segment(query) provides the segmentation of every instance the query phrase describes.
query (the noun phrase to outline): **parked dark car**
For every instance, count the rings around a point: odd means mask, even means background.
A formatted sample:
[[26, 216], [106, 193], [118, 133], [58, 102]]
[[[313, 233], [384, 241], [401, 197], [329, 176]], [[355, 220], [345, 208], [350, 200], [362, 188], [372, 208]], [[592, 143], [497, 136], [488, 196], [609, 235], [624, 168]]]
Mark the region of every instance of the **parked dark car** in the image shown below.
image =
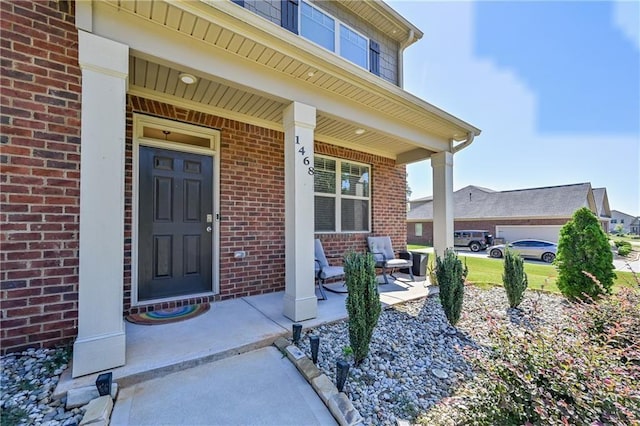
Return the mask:
[[506, 247], [520, 254], [522, 257], [527, 258], [541, 260], [548, 263], [552, 263], [555, 259], [557, 251], [557, 244], [549, 241], [530, 239], [514, 241], [508, 244], [502, 244], [489, 247], [488, 252], [490, 257], [497, 258], [503, 257]]

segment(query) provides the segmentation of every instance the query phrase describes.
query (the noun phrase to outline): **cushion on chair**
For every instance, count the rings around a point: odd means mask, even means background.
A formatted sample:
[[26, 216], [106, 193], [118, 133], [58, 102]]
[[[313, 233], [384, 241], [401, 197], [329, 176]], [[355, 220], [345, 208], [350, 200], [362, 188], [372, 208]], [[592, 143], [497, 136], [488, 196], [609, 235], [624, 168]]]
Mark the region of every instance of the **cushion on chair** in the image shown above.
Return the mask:
[[316, 272], [318, 269], [318, 263], [319, 263], [319, 267], [323, 269], [329, 265], [328, 261], [324, 252], [324, 250], [320, 239], [315, 239], [315, 258], [318, 262], [316, 262]]
[[391, 238], [388, 236], [381, 237], [367, 237], [369, 249], [373, 255], [376, 262], [382, 262], [384, 258], [388, 259], [392, 259], [395, 257], [393, 249], [391, 242]]
[[344, 274], [344, 268], [341, 266], [325, 266], [327, 267], [323, 267], [321, 272], [319, 278], [324, 280], [336, 277], [343, 276]]
[[386, 261], [385, 265], [389, 268], [404, 268], [411, 267], [412, 265], [412, 261], [405, 259], [391, 259]]

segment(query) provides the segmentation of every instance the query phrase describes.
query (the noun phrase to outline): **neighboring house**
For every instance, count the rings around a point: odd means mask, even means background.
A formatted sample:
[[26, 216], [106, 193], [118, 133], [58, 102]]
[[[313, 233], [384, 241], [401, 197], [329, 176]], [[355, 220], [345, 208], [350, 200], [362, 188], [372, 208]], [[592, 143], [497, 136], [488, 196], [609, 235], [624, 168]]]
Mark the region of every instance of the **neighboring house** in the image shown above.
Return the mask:
[[611, 219], [609, 229], [610, 232], [614, 232], [619, 224], [622, 228], [622, 233], [627, 234], [631, 233], [636, 235], [640, 234], [640, 230], [638, 228], [638, 222], [640, 221], [640, 217], [633, 216], [623, 212], [616, 210], [611, 210]]
[[[572, 216], [578, 208], [587, 207], [599, 217], [604, 230], [607, 231], [611, 214], [605, 188], [592, 189], [590, 182], [570, 185], [503, 191], [498, 191], [471, 185], [454, 192], [454, 213], [456, 230], [489, 230], [495, 237], [510, 241], [525, 238], [535, 238], [558, 242], [560, 229]], [[410, 201], [411, 208], [407, 215], [407, 241], [413, 244], [432, 244], [433, 214], [433, 200], [417, 200], [417, 205]]]
[[317, 316], [314, 276], [314, 238], [321, 238], [327, 254], [340, 255], [350, 249], [365, 250], [366, 235], [390, 235], [396, 248], [406, 245], [406, 164], [431, 158], [435, 197], [440, 206], [436, 213], [436, 246], [442, 249], [453, 244], [452, 178], [453, 154], [472, 142], [479, 129], [402, 90], [403, 50], [421, 38], [423, 33], [382, 1], [212, 1], [127, 0], [81, 1], [3, 1], [2, 124], [2, 352], [37, 346], [54, 346], [74, 339], [73, 377], [125, 364], [126, 335], [123, 314], [284, 290], [283, 313], [296, 322]]
[[630, 226], [630, 234], [639, 235], [640, 235], [640, 217], [636, 217], [632, 222]]

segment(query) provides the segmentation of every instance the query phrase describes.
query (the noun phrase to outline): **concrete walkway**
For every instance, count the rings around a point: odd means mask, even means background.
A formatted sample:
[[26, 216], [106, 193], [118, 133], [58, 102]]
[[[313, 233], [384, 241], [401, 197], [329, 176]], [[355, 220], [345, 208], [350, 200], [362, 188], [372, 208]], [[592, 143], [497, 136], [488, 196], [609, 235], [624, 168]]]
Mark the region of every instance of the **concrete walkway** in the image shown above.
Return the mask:
[[[283, 315], [283, 291], [269, 294], [213, 303], [209, 311], [195, 318], [176, 323], [149, 326], [126, 323], [126, 365], [110, 370], [120, 389], [112, 415], [112, 424], [117, 425], [326, 425], [336, 423], [318, 395], [291, 363], [272, 345], [279, 336], [290, 337], [293, 322]], [[430, 292], [423, 277], [411, 282], [406, 275], [398, 274], [399, 280], [379, 287], [381, 301], [384, 307], [427, 296]], [[345, 304], [346, 294], [327, 292], [328, 300], [318, 301], [318, 317], [301, 323], [304, 329], [347, 318]], [[62, 376], [53, 396], [59, 398], [71, 389], [94, 385], [98, 373], [72, 380], [69, 368]], [[331, 285], [338, 290], [343, 290], [342, 283]]]
[[115, 405], [111, 420], [112, 426], [137, 425], [336, 425], [335, 420], [312, 388], [288, 359], [283, 357], [279, 350], [272, 346], [195, 367], [137, 384], [121, 391]]

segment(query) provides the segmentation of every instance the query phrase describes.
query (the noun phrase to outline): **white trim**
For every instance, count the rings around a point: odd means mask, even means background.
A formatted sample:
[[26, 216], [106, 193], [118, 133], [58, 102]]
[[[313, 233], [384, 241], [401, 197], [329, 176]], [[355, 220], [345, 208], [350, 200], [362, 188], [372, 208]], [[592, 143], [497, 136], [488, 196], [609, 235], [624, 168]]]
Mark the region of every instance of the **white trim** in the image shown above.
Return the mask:
[[[212, 245], [212, 291], [190, 295], [187, 298], [211, 296], [220, 293], [219, 265], [220, 261], [220, 223], [219, 219], [220, 211], [220, 134], [219, 130], [167, 119], [134, 113], [133, 118], [132, 159], [132, 211], [131, 224], [132, 228], [131, 249], [131, 306], [142, 306], [162, 302], [185, 299], [185, 296], [146, 300], [141, 303], [138, 299], [138, 246], [139, 174], [139, 146], [145, 146], [208, 156], [212, 157], [213, 165], [213, 216], [214, 214]], [[192, 135], [211, 139], [210, 149], [143, 137], [142, 132], [145, 125], [169, 127]]]
[[[371, 39], [367, 36], [350, 25], [334, 16], [334, 15], [323, 9], [307, 1], [300, 1], [301, 4], [298, 8], [298, 32], [300, 37], [311, 42], [315, 45], [338, 56], [346, 61], [370, 72], [370, 56], [369, 52]], [[333, 31], [334, 37], [334, 51], [330, 50], [311, 39], [302, 35], [302, 4], [307, 4], [307, 5], [332, 19], [334, 23], [334, 27]], [[342, 55], [341, 50], [340, 35], [340, 24], [352, 31], [366, 40], [365, 56], [366, 60], [365, 67]]]
[[[330, 231], [315, 231], [315, 220], [314, 223], [314, 234], [363, 234], [371, 232], [372, 220], [372, 172], [373, 168], [371, 164], [354, 161], [348, 159], [321, 154], [314, 154], [314, 162], [316, 157], [321, 158], [329, 159], [336, 162], [335, 179], [335, 193], [328, 193], [314, 192], [314, 200], [316, 196], [336, 199], [335, 208], [335, 222], [336, 230]], [[362, 196], [344, 195], [340, 193], [342, 168], [341, 162], [347, 162], [358, 166], [367, 167], [369, 175], [369, 195], [366, 197]], [[341, 219], [342, 207], [342, 199], [359, 200], [364, 200], [368, 201], [368, 230], [350, 230], [346, 231], [342, 230]]]

